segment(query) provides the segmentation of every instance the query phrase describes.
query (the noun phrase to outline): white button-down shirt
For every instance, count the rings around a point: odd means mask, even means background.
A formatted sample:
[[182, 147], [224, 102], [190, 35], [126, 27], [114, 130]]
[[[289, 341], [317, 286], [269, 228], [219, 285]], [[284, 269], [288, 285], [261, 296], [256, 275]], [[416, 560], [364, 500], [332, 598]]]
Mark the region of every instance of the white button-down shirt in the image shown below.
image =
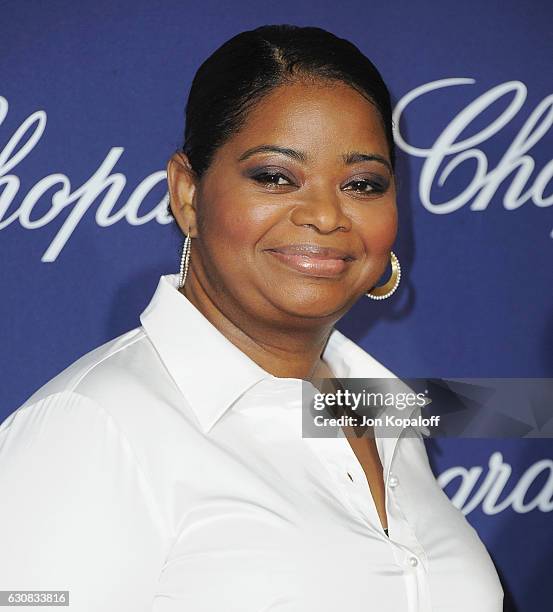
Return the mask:
[[[384, 472], [389, 537], [384, 533], [362, 468], [346, 438], [302, 438], [301, 380], [270, 375], [229, 341], [176, 288], [179, 275], [162, 276], [152, 300], [140, 317], [141, 325], [86, 354], [37, 391], [0, 425], [0, 590], [69, 590], [70, 610], [77, 612], [458, 612], [501, 612], [503, 593], [495, 568], [476, 532], [435, 482], [421, 437], [376, 437]], [[336, 377], [390, 377], [394, 374], [337, 330], [333, 331], [322, 356]]]

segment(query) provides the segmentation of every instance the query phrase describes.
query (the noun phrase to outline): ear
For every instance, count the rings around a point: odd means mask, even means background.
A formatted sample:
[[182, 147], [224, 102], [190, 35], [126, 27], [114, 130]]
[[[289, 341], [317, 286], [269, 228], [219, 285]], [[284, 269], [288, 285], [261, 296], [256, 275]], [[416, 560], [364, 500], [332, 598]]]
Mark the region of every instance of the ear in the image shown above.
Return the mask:
[[177, 223], [185, 235], [189, 232], [191, 237], [197, 237], [197, 226], [196, 211], [194, 197], [197, 187], [198, 180], [185, 153], [178, 151], [172, 155], [167, 165], [167, 178], [170, 202], [171, 209]]

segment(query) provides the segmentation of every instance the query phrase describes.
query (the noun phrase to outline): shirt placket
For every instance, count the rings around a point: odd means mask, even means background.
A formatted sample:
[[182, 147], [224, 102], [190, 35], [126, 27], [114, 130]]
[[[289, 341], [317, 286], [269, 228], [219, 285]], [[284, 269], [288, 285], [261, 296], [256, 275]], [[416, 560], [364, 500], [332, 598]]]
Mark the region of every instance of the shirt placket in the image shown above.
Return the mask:
[[[409, 502], [401, 493], [401, 475], [399, 466], [395, 467], [396, 448], [399, 441], [399, 435], [384, 435], [376, 440], [383, 465], [385, 484], [385, 504], [388, 523], [389, 537], [383, 530], [364, 470], [341, 428], [338, 437], [332, 438], [302, 437], [311, 454], [330, 476], [333, 484], [332, 488], [337, 498], [352, 515], [388, 543], [395, 561], [403, 570], [403, 580], [409, 608], [404, 612], [432, 612], [428, 578], [428, 560], [424, 550], [408, 522], [404, 510]], [[302, 429], [301, 417], [302, 401], [296, 396], [289, 395], [285, 403], [287, 407], [285, 419], [296, 435], [301, 435]], [[385, 428], [381, 433], [386, 433]]]
[[381, 443], [386, 450], [385, 456], [390, 463], [384, 465], [385, 485], [385, 504], [388, 523], [388, 536], [384, 533], [365, 473], [346, 437], [342, 435], [336, 438], [304, 438], [315, 456], [331, 476], [336, 486], [335, 490], [346, 508], [372, 530], [388, 541], [395, 561], [404, 571], [404, 583], [409, 603], [409, 612], [431, 612], [431, 607], [428, 580], [428, 560], [425, 552], [408, 522], [403, 509], [408, 502], [402, 497], [400, 475], [394, 468], [394, 458], [397, 441], [391, 438], [383, 439]]

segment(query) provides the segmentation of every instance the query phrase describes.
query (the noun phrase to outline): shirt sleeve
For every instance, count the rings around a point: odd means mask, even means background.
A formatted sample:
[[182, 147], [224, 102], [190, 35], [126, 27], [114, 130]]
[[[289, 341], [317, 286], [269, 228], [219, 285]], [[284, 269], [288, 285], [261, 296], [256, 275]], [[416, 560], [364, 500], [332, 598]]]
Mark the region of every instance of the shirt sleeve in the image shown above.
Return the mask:
[[[0, 590], [69, 590], [69, 607], [41, 606], [41, 610], [70, 610], [74, 612], [97, 612], [150, 611], [160, 570], [163, 564], [163, 540], [150, 489], [126, 437], [122, 434], [112, 416], [91, 399], [77, 393], [64, 390], [14, 411], [0, 426]], [[20, 606], [27, 611], [37, 607]]]

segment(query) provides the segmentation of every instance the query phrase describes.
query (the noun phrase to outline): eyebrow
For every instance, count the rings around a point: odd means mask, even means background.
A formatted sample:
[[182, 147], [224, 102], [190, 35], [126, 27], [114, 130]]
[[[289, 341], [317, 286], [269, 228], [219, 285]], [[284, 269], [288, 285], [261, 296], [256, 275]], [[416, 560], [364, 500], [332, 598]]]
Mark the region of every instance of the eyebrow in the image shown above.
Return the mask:
[[[306, 153], [290, 148], [273, 145], [260, 145], [246, 150], [238, 159], [239, 162], [243, 161], [257, 153], [270, 152], [279, 153], [302, 163], [306, 163], [310, 157]], [[340, 156], [342, 160], [346, 165], [350, 165], [364, 161], [375, 161], [385, 165], [391, 174], [393, 174], [391, 165], [385, 157], [375, 153], [364, 153], [356, 151], [352, 151]]]

